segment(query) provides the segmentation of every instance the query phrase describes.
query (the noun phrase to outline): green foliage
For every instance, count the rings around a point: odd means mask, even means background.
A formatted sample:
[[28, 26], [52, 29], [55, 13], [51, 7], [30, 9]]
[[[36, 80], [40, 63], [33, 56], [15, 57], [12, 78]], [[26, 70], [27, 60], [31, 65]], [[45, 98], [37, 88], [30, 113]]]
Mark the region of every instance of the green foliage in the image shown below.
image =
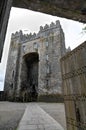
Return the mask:
[[86, 26], [82, 28], [82, 32], [85, 33], [86, 33]]

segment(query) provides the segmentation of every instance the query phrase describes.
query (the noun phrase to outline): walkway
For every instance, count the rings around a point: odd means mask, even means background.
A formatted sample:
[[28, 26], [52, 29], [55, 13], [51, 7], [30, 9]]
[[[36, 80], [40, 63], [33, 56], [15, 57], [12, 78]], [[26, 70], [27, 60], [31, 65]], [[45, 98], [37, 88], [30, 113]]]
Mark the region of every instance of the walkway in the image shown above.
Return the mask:
[[28, 105], [22, 118], [20, 122], [17, 130], [64, 130], [59, 123], [58, 123], [48, 114], [41, 108], [40, 109], [40, 105], [39, 107], [36, 103], [32, 103], [28, 104]]

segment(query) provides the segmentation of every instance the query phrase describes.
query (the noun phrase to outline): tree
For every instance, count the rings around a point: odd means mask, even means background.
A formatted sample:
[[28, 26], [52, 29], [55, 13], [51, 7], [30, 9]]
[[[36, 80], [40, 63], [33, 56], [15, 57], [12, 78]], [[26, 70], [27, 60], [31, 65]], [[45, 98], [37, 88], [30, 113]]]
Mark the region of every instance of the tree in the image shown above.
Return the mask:
[[86, 26], [82, 28], [82, 33], [86, 33]]

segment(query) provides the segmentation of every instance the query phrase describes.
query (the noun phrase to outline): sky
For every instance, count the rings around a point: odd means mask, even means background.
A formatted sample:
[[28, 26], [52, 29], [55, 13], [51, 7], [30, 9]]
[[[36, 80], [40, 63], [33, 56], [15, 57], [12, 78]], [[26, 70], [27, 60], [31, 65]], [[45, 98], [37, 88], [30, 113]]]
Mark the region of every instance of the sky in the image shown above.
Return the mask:
[[55, 22], [56, 20], [60, 20], [60, 23], [63, 29], [65, 36], [65, 40], [66, 48], [71, 47], [71, 49], [73, 49], [86, 40], [86, 34], [84, 33], [82, 33], [82, 29], [85, 25], [82, 23], [77, 22], [72, 20], [64, 19], [66, 18], [61, 18], [54, 16], [49, 15], [37, 12], [32, 11], [25, 9], [14, 8], [12, 7], [9, 20], [7, 30], [5, 42], [3, 54], [2, 60], [0, 64], [0, 90], [3, 90], [4, 85], [4, 81], [6, 68], [7, 58], [10, 44], [11, 34], [16, 32], [17, 31], [22, 30], [24, 34], [25, 33], [29, 33], [32, 32], [32, 33], [36, 32], [36, 34], [39, 30], [39, 27], [42, 26], [44, 26], [46, 24], [50, 24], [51, 22]]

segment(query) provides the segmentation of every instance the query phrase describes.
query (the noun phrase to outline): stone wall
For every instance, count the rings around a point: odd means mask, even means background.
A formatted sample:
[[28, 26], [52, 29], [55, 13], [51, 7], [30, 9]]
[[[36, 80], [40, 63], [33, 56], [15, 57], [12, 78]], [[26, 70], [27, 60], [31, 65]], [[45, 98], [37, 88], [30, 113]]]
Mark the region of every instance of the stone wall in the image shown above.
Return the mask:
[[15, 93], [17, 86], [18, 78], [17, 80], [18, 76], [18, 72], [19, 68], [18, 69], [19, 65], [20, 51], [20, 37], [16, 35], [16, 36], [17, 37], [13, 38], [12, 39], [10, 46], [8, 58], [7, 65], [6, 73], [5, 78], [5, 83], [4, 87], [5, 95], [6, 99], [13, 100], [14, 100], [15, 94]]
[[[37, 1], [33, 0], [29, 0], [31, 1], [25, 0], [13, 0], [13, 6], [16, 7], [29, 9], [31, 10], [40, 12], [56, 16], [60, 17], [64, 17], [69, 19], [76, 20], [84, 22], [86, 22], [86, 1], [84, 0], [60, 0], [61, 1], [57, 0], [35, 0]], [[34, 4], [35, 1], [35, 6]]]
[[70, 52], [61, 59], [62, 77], [63, 83], [62, 81], [63, 87], [64, 99], [66, 111], [67, 128], [67, 130], [86, 130], [86, 42], [85, 42], [79, 46], [72, 51]]

